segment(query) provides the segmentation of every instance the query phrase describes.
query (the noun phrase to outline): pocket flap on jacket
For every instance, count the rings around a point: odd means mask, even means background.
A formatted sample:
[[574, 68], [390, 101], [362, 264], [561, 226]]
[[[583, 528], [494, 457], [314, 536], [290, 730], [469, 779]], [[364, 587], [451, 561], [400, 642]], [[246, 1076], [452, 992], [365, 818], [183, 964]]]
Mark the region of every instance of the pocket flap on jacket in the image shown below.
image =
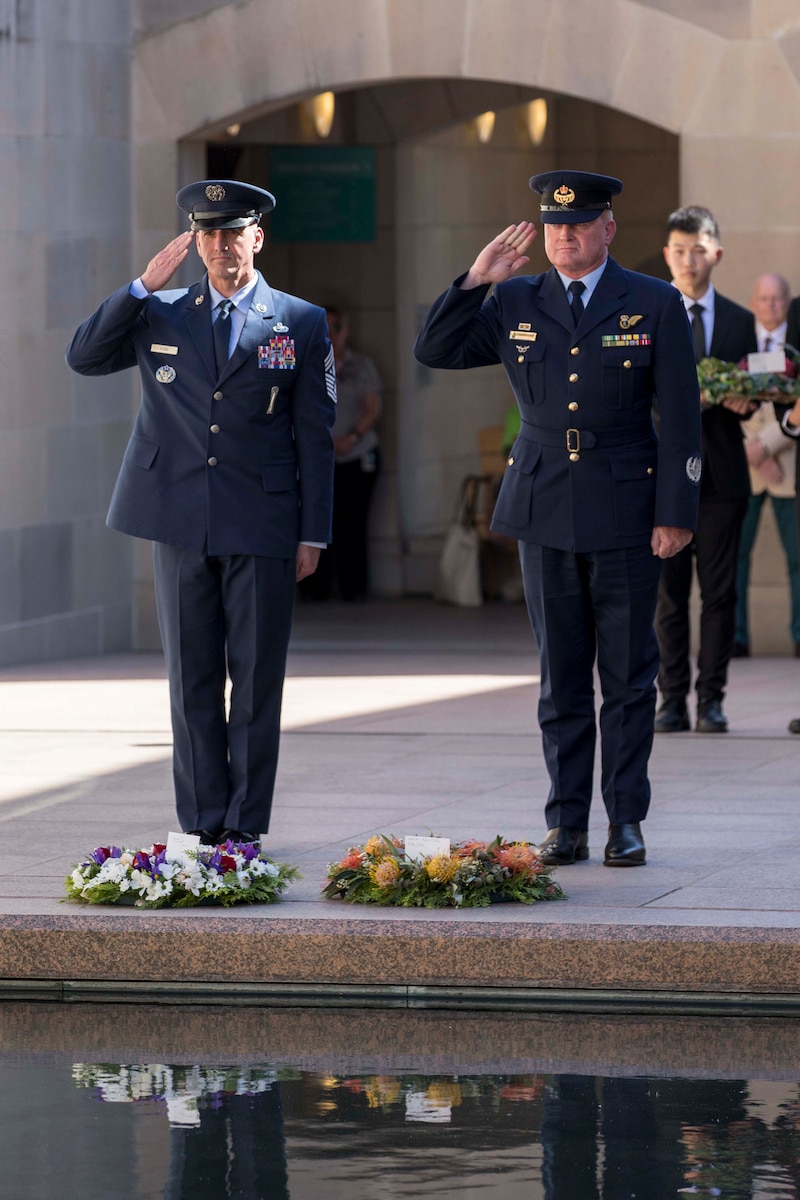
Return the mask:
[[124, 457], [125, 461], [143, 469], [150, 469], [160, 448], [158, 444], [137, 435], [132, 435], [127, 446]]
[[541, 445], [524, 439], [518, 439], [514, 444], [507, 458], [507, 466], [510, 470], [517, 471], [523, 474], [529, 474], [533, 472], [541, 456]]
[[276, 464], [262, 465], [261, 474], [263, 487], [266, 492], [277, 492], [293, 490], [297, 485], [297, 468], [294, 462]]

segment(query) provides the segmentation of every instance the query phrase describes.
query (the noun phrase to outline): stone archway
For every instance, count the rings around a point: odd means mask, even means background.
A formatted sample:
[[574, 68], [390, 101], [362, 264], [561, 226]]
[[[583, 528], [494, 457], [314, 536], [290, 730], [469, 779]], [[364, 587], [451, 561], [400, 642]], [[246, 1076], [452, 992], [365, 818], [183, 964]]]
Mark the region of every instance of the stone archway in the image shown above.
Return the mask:
[[414, 78], [494, 79], [568, 94], [624, 111], [681, 136], [681, 200], [707, 203], [720, 217], [730, 258], [719, 274], [724, 287], [734, 292], [768, 262], [791, 262], [799, 229], [794, 184], [800, 172], [800, 27], [791, 0], [771, 5], [769, 14], [754, 0], [732, 0], [723, 13], [715, 0], [698, 0], [690, 6], [675, 0], [573, 0], [566, 6], [543, 0], [494, 0], [491, 5], [470, 0], [261, 0], [211, 7], [211, 0], [177, 0], [166, 7], [171, 25], [162, 30], [163, 8], [143, 2], [133, 70], [134, 141], [137, 182], [137, 227], [147, 241], [159, 241], [181, 169], [176, 154], [181, 139], [202, 128], [212, 129], [318, 90], [350, 88], [362, 83]]

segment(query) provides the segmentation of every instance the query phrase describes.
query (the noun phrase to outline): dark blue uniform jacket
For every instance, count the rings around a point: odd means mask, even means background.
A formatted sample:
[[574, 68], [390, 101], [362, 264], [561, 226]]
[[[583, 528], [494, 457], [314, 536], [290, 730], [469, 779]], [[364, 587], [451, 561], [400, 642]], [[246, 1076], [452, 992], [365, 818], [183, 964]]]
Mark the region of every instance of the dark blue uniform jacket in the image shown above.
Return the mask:
[[[434, 303], [416, 340], [415, 355], [420, 362], [438, 368], [462, 368], [503, 363], [522, 416], [521, 433], [510, 453], [492, 523], [493, 530], [523, 540], [579, 553], [648, 544], [654, 525], [695, 529], [699, 491], [701, 451], [701, 412], [690, 327], [678, 290], [665, 282], [623, 269], [610, 258], [576, 329], [562, 283], [554, 269], [538, 276], [514, 278], [497, 286], [488, 300], [486, 288], [462, 290], [455, 284]], [[655, 432], [652, 413], [655, 402], [659, 416], [659, 436]]]
[[188, 288], [157, 292], [140, 301], [126, 287], [114, 293], [77, 331], [65, 354], [70, 367], [83, 375], [106, 375], [138, 364], [141, 377], [141, 403], [111, 500], [107, 523], [121, 532], [215, 556], [245, 554], [294, 558], [299, 541], [330, 542], [334, 453], [331, 432], [335, 411], [335, 377], [324, 309], [270, 288], [259, 273], [239, 343], [219, 376], [215, 366], [207, 277]]

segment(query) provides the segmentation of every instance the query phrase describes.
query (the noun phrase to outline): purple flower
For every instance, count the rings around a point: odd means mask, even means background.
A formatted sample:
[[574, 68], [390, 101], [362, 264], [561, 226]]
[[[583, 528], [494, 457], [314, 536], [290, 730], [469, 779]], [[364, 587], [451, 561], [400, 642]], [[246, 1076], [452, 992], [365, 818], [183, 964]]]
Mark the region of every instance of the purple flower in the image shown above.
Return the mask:
[[133, 863], [133, 868], [141, 871], [150, 872], [150, 858], [147, 852], [139, 850], [134, 856]]
[[122, 854], [122, 850], [117, 847], [113, 846], [111, 847], [99, 847], [92, 852], [89, 857], [91, 860], [101, 867], [108, 858], [120, 858]]
[[219, 871], [220, 869], [221, 857], [221, 851], [219, 847], [215, 846], [207, 857], [203, 856], [204, 861], [207, 867], [212, 870]]

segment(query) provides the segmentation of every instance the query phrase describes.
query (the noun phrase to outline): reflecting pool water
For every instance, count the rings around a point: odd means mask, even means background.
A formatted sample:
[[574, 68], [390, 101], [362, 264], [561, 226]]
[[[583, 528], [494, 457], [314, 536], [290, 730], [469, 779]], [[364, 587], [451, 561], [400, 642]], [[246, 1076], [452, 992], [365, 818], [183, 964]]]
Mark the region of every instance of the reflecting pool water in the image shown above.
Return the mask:
[[213, 1200], [230, 1196], [256, 1200], [381, 1200], [398, 1197], [448, 1197], [514, 1200], [654, 1200], [684, 1196], [717, 1196], [732, 1200], [800, 1200], [800, 1024], [787, 1019], [610, 1017], [411, 1011], [79, 1004], [0, 1004], [0, 1197]]

